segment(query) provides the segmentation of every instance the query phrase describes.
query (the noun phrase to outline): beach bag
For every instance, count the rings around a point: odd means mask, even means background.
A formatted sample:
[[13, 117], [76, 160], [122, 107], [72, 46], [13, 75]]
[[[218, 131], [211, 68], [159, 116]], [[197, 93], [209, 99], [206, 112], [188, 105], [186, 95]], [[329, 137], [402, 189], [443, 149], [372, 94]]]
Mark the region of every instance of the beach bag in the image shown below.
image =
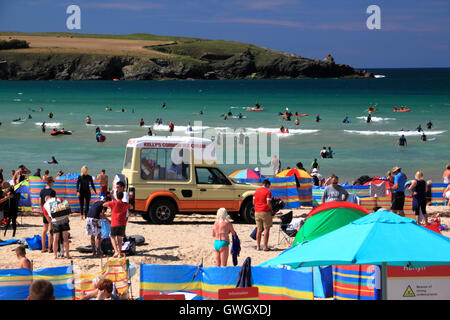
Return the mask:
[[108, 236], [108, 238], [103, 238], [100, 245], [102, 253], [107, 255], [112, 254], [114, 253], [114, 249], [112, 243], [111, 244], [111, 240]]
[[124, 238], [124, 242], [123, 242], [121, 251], [127, 255], [135, 255], [136, 253], [136, 243], [133, 238]]
[[[30, 250], [41, 250], [42, 248], [42, 239], [40, 235], [36, 235], [34, 236], [29, 238], [25, 238], [26, 243], [27, 243], [29, 251]], [[46, 238], [46, 245], [48, 248], [48, 235]]]

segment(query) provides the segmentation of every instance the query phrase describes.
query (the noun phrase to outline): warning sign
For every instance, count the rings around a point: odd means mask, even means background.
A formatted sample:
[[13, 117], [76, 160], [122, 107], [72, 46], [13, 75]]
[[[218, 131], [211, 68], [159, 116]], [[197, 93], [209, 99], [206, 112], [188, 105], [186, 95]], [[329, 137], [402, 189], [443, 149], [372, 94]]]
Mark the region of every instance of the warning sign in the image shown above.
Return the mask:
[[387, 266], [387, 299], [390, 300], [450, 300], [450, 265], [445, 265], [443, 266], [435, 266], [416, 268]]
[[404, 294], [403, 293], [403, 297], [415, 297], [415, 295], [411, 287], [411, 286], [408, 285], [408, 286]]

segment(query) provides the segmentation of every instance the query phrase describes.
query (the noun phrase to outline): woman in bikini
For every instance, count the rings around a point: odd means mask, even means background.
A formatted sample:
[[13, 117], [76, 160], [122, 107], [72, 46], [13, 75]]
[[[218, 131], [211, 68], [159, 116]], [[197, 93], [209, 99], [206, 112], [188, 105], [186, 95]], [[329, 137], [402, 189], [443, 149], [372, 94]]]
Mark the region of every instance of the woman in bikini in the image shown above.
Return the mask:
[[214, 244], [214, 249], [216, 261], [216, 266], [226, 266], [228, 258], [229, 252], [228, 248], [230, 243], [229, 234], [236, 235], [236, 233], [230, 221], [229, 220], [229, 216], [225, 208], [219, 208], [217, 212], [216, 220], [213, 227], [212, 235], [215, 239]]

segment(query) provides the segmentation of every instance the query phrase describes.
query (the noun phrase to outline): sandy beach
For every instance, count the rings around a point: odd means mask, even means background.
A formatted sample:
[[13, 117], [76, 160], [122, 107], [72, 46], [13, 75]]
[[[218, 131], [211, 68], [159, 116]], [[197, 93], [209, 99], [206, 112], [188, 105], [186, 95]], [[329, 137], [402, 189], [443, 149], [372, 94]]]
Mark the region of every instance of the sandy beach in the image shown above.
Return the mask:
[[[178, 215], [172, 225], [155, 225], [147, 223], [138, 215], [131, 214], [127, 227], [127, 235], [141, 235], [145, 237], [145, 244], [137, 247], [137, 254], [129, 257], [129, 261], [136, 266], [137, 272], [132, 279], [132, 297], [135, 299], [139, 297], [139, 264], [186, 265], [197, 265], [201, 263], [206, 267], [211, 267], [215, 265], [213, 250], [212, 226], [214, 222], [214, 215]], [[249, 236], [256, 226], [247, 224], [233, 223], [234, 227], [241, 241], [241, 252], [237, 262], [239, 267], [247, 257], [251, 258], [253, 267], [278, 255], [290, 246], [284, 241], [278, 245], [279, 218], [274, 218], [274, 225], [271, 231], [269, 242], [270, 252], [256, 251], [256, 242]], [[76, 251], [77, 247], [90, 245], [90, 238], [86, 236], [85, 220], [81, 220], [79, 213], [73, 213], [70, 219], [70, 251], [75, 269], [86, 274], [93, 274], [101, 271], [101, 262], [106, 263], [106, 256], [102, 259]], [[18, 225], [15, 239], [21, 239], [42, 233], [42, 217], [35, 213], [25, 213], [17, 218]], [[70, 265], [70, 260], [62, 258], [54, 259], [54, 255], [50, 253], [42, 253], [38, 250], [31, 251], [27, 249], [27, 256], [33, 263], [34, 269]], [[0, 247], [0, 269], [13, 269], [19, 266], [13, 250], [18, 246], [14, 244]], [[450, 225], [450, 208], [445, 206], [430, 206], [426, 208], [430, 216], [441, 212], [441, 223]], [[309, 212], [311, 208], [294, 209], [294, 218], [303, 217]], [[8, 230], [7, 236], [3, 238], [3, 228], [2, 235], [3, 240], [11, 238], [12, 231]], [[443, 235], [450, 237], [450, 231], [443, 231]], [[229, 256], [228, 265], [232, 267], [232, 260]]]

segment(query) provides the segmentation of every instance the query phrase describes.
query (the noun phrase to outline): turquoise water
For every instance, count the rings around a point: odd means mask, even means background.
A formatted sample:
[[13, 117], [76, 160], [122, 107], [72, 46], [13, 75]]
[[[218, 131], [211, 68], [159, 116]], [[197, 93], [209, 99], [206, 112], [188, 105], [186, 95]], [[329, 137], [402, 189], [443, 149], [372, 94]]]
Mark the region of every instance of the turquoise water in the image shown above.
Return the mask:
[[[334, 172], [343, 180], [352, 181], [362, 175], [383, 175], [395, 165], [402, 166], [409, 178], [418, 170], [424, 170], [425, 178], [439, 182], [446, 163], [450, 163], [450, 138], [449, 134], [450, 110], [450, 69], [378, 69], [373, 72], [387, 77], [378, 79], [306, 79], [282, 80], [162, 81], [0, 81], [0, 164], [7, 179], [11, 169], [16, 169], [19, 164], [24, 164], [33, 171], [37, 168], [48, 169], [54, 176], [58, 170], [77, 174], [82, 165], [88, 165], [91, 174], [97, 174], [103, 167], [111, 177], [121, 170], [127, 139], [146, 135], [148, 125], [159, 135], [168, 135], [167, 124], [174, 121], [176, 135], [185, 135], [187, 123], [202, 120], [203, 126], [224, 130], [241, 128], [246, 134], [277, 130], [281, 124], [290, 129], [291, 135], [280, 135], [280, 149], [276, 154], [280, 157], [283, 167], [294, 166], [299, 160], [308, 168], [315, 156], [319, 160], [320, 170], [324, 176]], [[301, 117], [299, 127], [292, 121], [282, 121], [278, 114], [286, 107], [301, 114], [308, 113], [309, 117]], [[264, 163], [250, 164], [221, 164], [227, 174], [239, 169], [266, 166]], [[48, 134], [53, 126], [73, 131], [73, 135], [53, 137]], [[319, 152], [322, 146], [331, 146], [336, 156], [332, 159], [320, 159]], [[421, 142], [415, 129], [420, 123], [430, 138], [435, 137], [435, 141]], [[232, 113], [242, 112], [246, 119], [230, 119], [225, 121], [221, 115], [231, 108]], [[372, 124], [364, 122], [368, 105], [377, 105]], [[409, 145], [402, 149], [395, 145], [403, 127]], [[95, 139], [95, 126], [100, 126], [108, 140], [98, 144]], [[406, 113], [392, 113], [393, 106], [407, 105], [413, 111]], [[265, 110], [261, 112], [247, 112], [244, 107], [253, 106], [257, 101]], [[53, 156], [61, 163], [56, 166], [43, 164]], [[32, 118], [20, 123], [12, 123], [12, 119], [25, 118], [31, 113]], [[163, 126], [153, 127], [155, 118], [163, 118]], [[47, 133], [42, 133], [39, 123], [48, 122]], [[429, 119], [435, 125], [430, 132], [424, 128]], [[84, 121], [87, 115], [91, 116], [93, 125], [87, 126]], [[351, 124], [342, 124], [344, 116], [350, 117]], [[138, 123], [142, 117], [146, 122], [145, 128], [141, 128]], [[314, 122], [317, 113], [322, 119], [321, 123]], [[50, 111], [55, 115], [53, 119], [47, 118]], [[205, 115], [193, 115], [202, 109]], [[104, 111], [109, 105], [114, 111]], [[160, 108], [164, 101], [167, 109]], [[126, 112], [119, 112], [123, 106]]]

